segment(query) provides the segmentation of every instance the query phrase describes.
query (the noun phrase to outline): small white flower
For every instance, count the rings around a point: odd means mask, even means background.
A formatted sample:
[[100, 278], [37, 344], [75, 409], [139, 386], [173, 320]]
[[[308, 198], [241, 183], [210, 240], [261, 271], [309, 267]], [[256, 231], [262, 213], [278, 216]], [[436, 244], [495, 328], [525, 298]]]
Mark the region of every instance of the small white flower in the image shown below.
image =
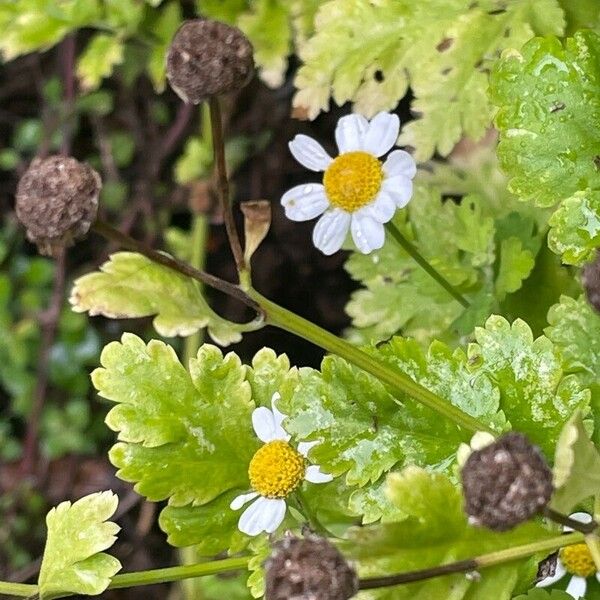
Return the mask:
[[416, 173], [416, 164], [411, 155], [402, 150], [392, 151], [383, 163], [379, 159], [395, 145], [399, 133], [400, 123], [397, 115], [381, 112], [370, 121], [361, 115], [353, 114], [342, 117], [338, 122], [335, 133], [339, 154], [335, 159], [331, 158], [319, 143], [306, 135], [297, 135], [289, 145], [291, 152], [299, 163], [311, 170], [324, 173], [322, 184], [310, 183], [297, 186], [287, 191], [281, 199], [287, 218], [296, 221], [305, 221], [321, 216], [313, 230], [313, 242], [325, 255], [331, 255], [340, 249], [350, 228], [356, 246], [364, 255], [382, 247], [384, 242], [384, 224], [391, 220], [397, 209], [406, 206], [412, 195], [412, 180]]
[[[587, 587], [587, 578], [594, 576], [600, 583], [600, 575], [597, 570], [589, 549], [585, 543], [581, 543], [564, 547], [560, 551], [557, 560], [556, 569], [553, 576], [547, 577], [536, 584], [537, 587], [546, 587], [552, 585], [557, 582], [569, 573], [571, 577], [566, 589], [566, 593], [576, 599], [583, 598], [585, 595]], [[584, 512], [570, 514], [570, 518], [583, 523], [590, 523], [592, 520], [592, 515]], [[563, 527], [563, 531], [568, 532], [573, 530], [570, 527]]]
[[239, 510], [250, 501], [254, 501], [245, 510], [239, 519], [238, 528], [247, 535], [254, 536], [262, 532], [272, 533], [282, 524], [286, 511], [286, 498], [305, 480], [312, 483], [324, 483], [332, 480], [333, 476], [321, 472], [317, 465], [308, 465], [306, 458], [309, 450], [319, 442], [302, 442], [295, 448], [288, 444], [291, 436], [281, 427], [285, 416], [275, 407], [279, 396], [276, 392], [271, 400], [272, 410], [265, 407], [256, 408], [252, 415], [252, 424], [257, 436], [264, 444], [255, 454], [250, 462], [248, 473], [252, 489], [250, 493], [242, 494], [233, 499], [230, 505], [231, 510]]
[[461, 443], [458, 448], [456, 455], [458, 465], [462, 468], [473, 451], [480, 450], [494, 442], [495, 438], [491, 433], [480, 431], [474, 434], [471, 439], [469, 444]]

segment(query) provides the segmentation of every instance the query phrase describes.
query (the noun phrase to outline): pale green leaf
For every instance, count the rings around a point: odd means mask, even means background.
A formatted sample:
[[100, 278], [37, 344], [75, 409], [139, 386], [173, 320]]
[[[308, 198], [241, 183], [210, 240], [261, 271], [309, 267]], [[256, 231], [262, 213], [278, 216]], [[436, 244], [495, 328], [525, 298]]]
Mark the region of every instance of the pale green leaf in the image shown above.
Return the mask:
[[567, 514], [578, 504], [591, 496], [600, 494], [600, 454], [588, 435], [580, 414], [578, 411], [565, 425], [559, 437], [556, 449], [554, 467], [554, 486], [556, 490], [552, 499], [552, 507], [559, 511]]
[[564, 200], [549, 221], [551, 227], [548, 238], [548, 244], [551, 250], [560, 255], [563, 261], [568, 264], [580, 265], [594, 258], [597, 249], [600, 245], [600, 191], [586, 191], [576, 192], [574, 196]]
[[564, 425], [577, 408], [587, 413], [590, 396], [589, 391], [583, 388], [576, 376], [564, 374], [561, 353], [545, 335], [534, 339], [531, 329], [524, 321], [518, 319], [511, 324], [500, 316], [492, 315], [486, 322], [485, 328], [477, 328], [475, 332], [476, 343], [470, 345], [468, 355], [475, 379], [485, 374], [493, 381], [500, 393], [500, 407], [515, 430], [522, 432], [543, 449], [547, 457], [552, 456], [555, 444]]
[[248, 10], [249, 0], [196, 0], [196, 9], [199, 14], [205, 17], [222, 21], [234, 25], [239, 15]]
[[162, 336], [188, 336], [205, 327], [213, 339], [221, 345], [227, 345], [240, 340], [242, 332], [255, 329], [257, 324], [240, 325], [232, 323], [218, 316], [209, 306], [200, 292], [196, 282], [139, 254], [127, 252], [120, 252], [112, 255], [109, 261], [103, 264], [98, 272], [87, 274], [75, 281], [70, 300], [75, 312], [87, 312], [91, 315], [101, 315], [111, 318], [135, 318], [156, 315], [153, 322], [156, 331]]
[[521, 240], [513, 237], [502, 240], [500, 247], [500, 256], [499, 271], [496, 281], [496, 294], [501, 300], [507, 294], [517, 291], [521, 286], [523, 281], [530, 275], [535, 263], [534, 255], [528, 250], [523, 247]]
[[550, 206], [587, 188], [596, 189], [600, 186], [600, 176], [597, 163], [600, 152], [600, 84], [597, 74], [600, 69], [600, 36], [590, 31], [581, 31], [563, 45], [555, 38], [533, 39], [520, 50], [507, 51], [494, 70], [491, 82], [491, 92], [494, 102], [500, 107], [495, 121], [502, 137], [497, 151], [503, 167], [510, 176], [510, 189], [521, 198], [533, 201], [543, 206]]
[[446, 156], [464, 134], [479, 139], [489, 126], [493, 112], [486, 95], [489, 70], [501, 49], [521, 45], [535, 34], [561, 34], [564, 24], [563, 14], [556, 0], [511, 0], [499, 12], [494, 2], [473, 3], [467, 0], [435, 0], [425, 3], [402, 0], [331, 0], [323, 3], [315, 17], [315, 35], [298, 49], [304, 63], [296, 78], [297, 93], [293, 104], [305, 108], [311, 118], [328, 109], [330, 96], [339, 105], [354, 100], [356, 110], [370, 116], [381, 110], [392, 110], [406, 93], [410, 83], [416, 97], [412, 108], [422, 116], [402, 131], [401, 142], [415, 147], [418, 160], [429, 158], [436, 150]]
[[181, 8], [179, 2], [170, 2], [161, 8], [153, 17], [149, 25], [155, 38], [156, 43], [152, 47], [147, 68], [155, 89], [159, 93], [165, 90], [166, 74], [166, 54], [170, 43], [175, 33], [182, 21]]
[[526, 594], [520, 595], [515, 597], [514, 600], [573, 600], [572, 596], [561, 590], [548, 590], [537, 588], [531, 590]]
[[78, 59], [77, 70], [77, 75], [84, 91], [90, 91], [96, 89], [100, 84], [103, 79], [111, 75], [114, 67], [123, 61], [123, 41], [114, 35], [100, 33], [95, 35], [90, 41], [83, 52]]
[[120, 527], [108, 520], [116, 511], [118, 499], [112, 492], [106, 491], [88, 495], [73, 503], [63, 502], [49, 512], [46, 519], [48, 534], [38, 581], [40, 598], [46, 600], [72, 594], [99, 595], [107, 588], [111, 579], [121, 568], [120, 562], [115, 558], [103, 552], [112, 546]]

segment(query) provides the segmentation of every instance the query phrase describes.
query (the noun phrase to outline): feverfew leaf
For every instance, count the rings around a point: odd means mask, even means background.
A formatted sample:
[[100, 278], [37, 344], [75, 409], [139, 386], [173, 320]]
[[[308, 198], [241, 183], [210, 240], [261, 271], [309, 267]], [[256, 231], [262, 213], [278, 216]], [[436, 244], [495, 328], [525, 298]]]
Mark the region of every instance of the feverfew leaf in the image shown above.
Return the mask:
[[548, 245], [552, 251], [561, 256], [563, 262], [568, 264], [579, 265], [593, 259], [600, 244], [600, 191], [585, 191], [577, 192], [571, 197], [564, 200], [552, 216], [549, 222], [551, 227], [548, 238]]
[[564, 375], [561, 354], [548, 338], [541, 336], [534, 340], [531, 328], [519, 318], [511, 324], [500, 316], [492, 315], [486, 322], [485, 328], [476, 328], [475, 333], [476, 343], [469, 345], [468, 356], [475, 379], [484, 374], [496, 385], [500, 392], [500, 406], [513, 428], [527, 435], [532, 442], [540, 446], [547, 456], [552, 456], [555, 444], [564, 425], [577, 408], [587, 413], [590, 395], [589, 390], [584, 389], [575, 375]]
[[[298, 91], [293, 104], [306, 108], [311, 119], [328, 108], [330, 95], [338, 105], [354, 100], [356, 110], [370, 116], [381, 110], [393, 109], [411, 86], [416, 96], [413, 106], [423, 117], [408, 125], [401, 137], [402, 143], [414, 146], [418, 160], [426, 160], [436, 151], [446, 156], [464, 133], [477, 139], [483, 135], [491, 120], [492, 112], [486, 93], [489, 69], [499, 51], [507, 47], [520, 46], [535, 34], [561, 34], [564, 24], [562, 12], [556, 0], [529, 0], [505, 3], [502, 11], [495, 11], [496, 4], [489, 2], [474, 4], [466, 0], [438, 0], [422, 3], [405, 0], [330, 0], [322, 4], [315, 18], [315, 35], [300, 48], [300, 56], [304, 63], [295, 79]], [[475, 29], [482, 35], [469, 35]]]
[[216, 342], [224, 346], [240, 340], [242, 332], [256, 329], [257, 323], [242, 325], [232, 323], [218, 316], [209, 306], [200, 292], [196, 282], [139, 254], [127, 252], [119, 252], [111, 256], [110, 260], [102, 265], [99, 272], [87, 274], [75, 281], [70, 300], [74, 311], [106, 316], [110, 318], [133, 318], [156, 315], [153, 322], [156, 331], [163, 336], [188, 336], [205, 327]]
[[500, 247], [500, 255], [499, 270], [496, 281], [496, 294], [499, 299], [503, 299], [507, 294], [515, 292], [521, 287], [522, 283], [530, 274], [535, 264], [535, 260], [534, 256], [530, 250], [523, 248], [522, 241], [515, 237], [511, 237], [502, 240]]
[[48, 530], [47, 539], [41, 566], [38, 585], [41, 600], [47, 600], [72, 594], [99, 595], [108, 587], [111, 579], [121, 568], [120, 562], [115, 558], [103, 552], [112, 546], [120, 527], [108, 520], [116, 510], [119, 499], [111, 491], [90, 494], [73, 503], [65, 501], [49, 511], [46, 519]]
[[111, 75], [114, 67], [123, 61], [123, 52], [124, 50], [123, 41], [116, 36], [102, 33], [94, 35], [78, 59], [77, 70], [77, 75], [84, 91], [90, 91], [96, 89], [100, 84], [103, 79]]
[[171, 2], [162, 7], [160, 11], [155, 11], [149, 24], [156, 43], [152, 47], [147, 68], [155, 89], [159, 93], [165, 90], [166, 74], [166, 54], [170, 43], [182, 20], [181, 9], [179, 2]]
[[515, 597], [514, 600], [573, 600], [573, 596], [571, 594], [567, 594], [565, 591], [553, 589], [548, 591], [544, 589], [537, 588], [529, 590], [527, 594], [520, 595]]
[[600, 454], [588, 435], [580, 413], [576, 412], [563, 428], [557, 444], [553, 471], [555, 491], [551, 503], [553, 508], [567, 514], [578, 504], [589, 497], [600, 493]]
[[600, 35], [590, 31], [581, 31], [563, 45], [555, 38], [533, 39], [520, 50], [508, 50], [495, 67], [491, 80], [491, 98], [499, 107], [496, 124], [501, 133], [498, 153], [502, 166], [511, 177], [509, 185], [511, 191], [523, 199], [530, 200], [542, 206], [550, 206], [587, 188], [596, 189], [600, 188], [600, 173], [597, 165], [600, 146]]
[[[358, 567], [361, 578], [430, 567], [550, 537], [556, 534], [533, 522], [522, 525], [507, 533], [498, 533], [469, 526], [462, 508], [463, 500], [459, 489], [443, 474], [429, 472], [416, 467], [408, 467], [401, 472], [388, 477], [388, 493], [392, 502], [405, 513], [405, 518], [395, 523], [351, 529], [342, 545], [343, 551], [358, 560]], [[386, 591], [363, 592], [359, 597], [365, 599], [370, 598], [436, 600], [446, 600], [451, 597], [466, 598], [472, 600], [509, 599], [524, 570], [530, 570], [527, 560], [483, 570], [480, 578], [465, 578], [463, 573], [393, 588], [393, 593]]]

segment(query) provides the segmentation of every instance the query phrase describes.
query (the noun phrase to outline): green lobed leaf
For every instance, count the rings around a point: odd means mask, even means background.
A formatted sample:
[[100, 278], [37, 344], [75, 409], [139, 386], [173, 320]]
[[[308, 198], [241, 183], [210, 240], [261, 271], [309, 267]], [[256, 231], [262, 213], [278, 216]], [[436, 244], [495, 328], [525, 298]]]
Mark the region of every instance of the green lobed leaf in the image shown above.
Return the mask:
[[77, 70], [77, 75], [84, 91], [90, 91], [96, 89], [100, 84], [103, 79], [111, 75], [114, 67], [123, 61], [123, 41], [116, 36], [107, 34], [100, 33], [92, 37], [85, 49], [78, 59]]
[[155, 89], [159, 93], [164, 91], [166, 83], [166, 54], [170, 43], [175, 33], [182, 21], [181, 5], [177, 2], [169, 2], [153, 15], [150, 20], [149, 27], [154, 35], [155, 43], [152, 48], [148, 62], [147, 68]]
[[473, 3], [467, 0], [434, 0], [427, 3], [412, 2], [408, 0], [382, 0], [376, 3], [366, 0], [330, 0], [323, 3], [315, 17], [315, 35], [298, 50], [303, 63], [296, 79], [297, 93], [293, 104], [305, 108], [311, 118], [328, 109], [330, 96], [339, 105], [352, 100], [358, 112], [371, 116], [381, 110], [392, 110], [407, 92], [409, 83], [415, 94], [413, 109], [422, 116], [406, 126], [401, 137], [402, 143], [415, 147], [417, 160], [426, 160], [436, 151], [446, 156], [463, 135], [475, 138], [482, 137], [491, 122], [493, 112], [486, 95], [489, 69], [502, 49], [521, 45], [535, 34], [561, 34], [564, 26], [563, 13], [556, 0], [524, 0], [504, 2], [500, 11], [493, 1]]
[[585, 414], [588, 410], [590, 392], [584, 388], [576, 376], [564, 373], [562, 357], [559, 351], [547, 337], [541, 336], [535, 339], [529, 326], [519, 318], [511, 324], [500, 316], [492, 315], [486, 322], [485, 328], [476, 328], [475, 333], [476, 343], [469, 345], [468, 358], [475, 378], [485, 375], [493, 381], [500, 393], [500, 407], [515, 430], [522, 432], [533, 442], [540, 446], [547, 456], [552, 456], [555, 444], [564, 425], [577, 409], [581, 409]]
[[111, 579], [121, 568], [120, 562], [115, 558], [103, 552], [112, 546], [115, 541], [119, 526], [108, 520], [116, 510], [119, 498], [111, 492], [107, 491], [88, 495], [73, 503], [65, 501], [49, 511], [46, 519], [48, 530], [47, 539], [41, 566], [38, 584], [41, 600], [49, 600], [71, 594], [99, 595], [107, 588]]
[[552, 499], [552, 508], [567, 514], [578, 504], [589, 497], [600, 493], [600, 454], [588, 435], [580, 413], [576, 412], [573, 416], [565, 425], [559, 437], [556, 449], [553, 473], [555, 492]]
[[[522, 525], [509, 532], [498, 533], [470, 526], [462, 509], [463, 501], [460, 491], [445, 475], [412, 466], [388, 477], [388, 493], [392, 502], [405, 513], [405, 518], [394, 523], [351, 529], [341, 547], [348, 555], [357, 559], [361, 577], [369, 577], [430, 567], [551, 537], [554, 533], [533, 522]], [[534, 574], [529, 561], [520, 561], [483, 570], [480, 578], [467, 578], [461, 573], [380, 591], [364, 592], [357, 597], [364, 599], [370, 598], [436, 600], [446, 600], [450, 598], [477, 600], [508, 600], [523, 577], [532, 581]]]
[[526, 594], [520, 595], [515, 597], [514, 600], [573, 600], [572, 596], [561, 590], [548, 590], [537, 588], [531, 590]]
[[205, 327], [215, 342], [225, 345], [240, 341], [242, 332], [256, 329], [257, 323], [243, 325], [232, 323], [220, 317], [211, 309], [199, 290], [196, 282], [139, 254], [127, 252], [119, 252], [111, 256], [109, 260], [100, 267], [100, 271], [85, 275], [76, 280], [71, 293], [70, 301], [75, 312], [87, 312], [91, 315], [102, 315], [112, 318], [133, 318], [156, 315], [153, 322], [156, 331], [162, 336], [188, 336]]
[[596, 192], [600, 185], [598, 162], [600, 154], [600, 78], [600, 35], [590, 31], [580, 31], [563, 44], [555, 38], [535, 39], [526, 44], [521, 51], [513, 50], [506, 52], [495, 68], [491, 81], [491, 98], [500, 107], [495, 122], [501, 133], [498, 151], [501, 164], [510, 177], [509, 189], [523, 199], [532, 201], [542, 206], [549, 206], [564, 201], [551, 220], [552, 230], [549, 241], [550, 248], [561, 254], [566, 262], [578, 264], [586, 259], [599, 242], [596, 231], [598, 218]]

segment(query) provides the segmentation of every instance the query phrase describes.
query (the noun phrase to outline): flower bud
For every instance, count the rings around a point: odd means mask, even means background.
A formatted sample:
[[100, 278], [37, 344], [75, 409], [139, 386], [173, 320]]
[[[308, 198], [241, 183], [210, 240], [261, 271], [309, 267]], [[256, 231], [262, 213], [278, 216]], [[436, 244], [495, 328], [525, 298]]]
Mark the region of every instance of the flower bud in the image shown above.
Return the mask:
[[197, 104], [209, 98], [243, 88], [251, 78], [254, 71], [253, 48], [247, 37], [238, 29], [220, 22], [206, 19], [197, 19], [184, 22], [174, 36], [167, 54], [167, 77], [173, 90], [186, 102]]
[[596, 311], [600, 312], [600, 253], [597, 253], [595, 260], [585, 265], [582, 272], [582, 281], [587, 297], [589, 303], [593, 306]]
[[96, 217], [101, 183], [100, 175], [88, 165], [66, 156], [53, 156], [43, 159], [35, 158], [18, 183], [16, 197], [16, 213], [18, 218], [25, 227], [28, 239], [36, 244], [40, 253], [55, 257], [61, 249], [72, 244], [74, 240], [85, 236]]
[[338, 550], [325, 539], [314, 536], [304, 538], [288, 537], [274, 544], [272, 553], [266, 564], [266, 600], [348, 600], [358, 592], [358, 579], [355, 573]]
[[531, 444], [524, 435], [512, 432], [504, 435], [491, 444], [472, 453], [467, 460], [462, 471], [462, 482], [465, 501], [465, 510], [473, 524], [484, 526], [497, 531], [507, 530], [531, 518], [547, 505], [553, 492], [552, 473], [539, 448]]

